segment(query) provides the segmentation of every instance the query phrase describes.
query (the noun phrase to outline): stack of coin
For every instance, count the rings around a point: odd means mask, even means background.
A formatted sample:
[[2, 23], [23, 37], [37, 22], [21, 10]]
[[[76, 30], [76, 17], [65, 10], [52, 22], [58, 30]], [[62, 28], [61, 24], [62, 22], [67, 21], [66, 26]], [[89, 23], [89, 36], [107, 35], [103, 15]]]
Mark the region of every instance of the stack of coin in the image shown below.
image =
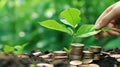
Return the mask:
[[89, 51], [83, 51], [83, 61], [82, 59], [83, 64], [90, 64], [93, 60], [93, 53]]
[[102, 49], [100, 46], [90, 46], [89, 52], [90, 51], [94, 53], [100, 53]]
[[74, 43], [71, 45], [70, 55], [69, 56], [70, 60], [82, 60], [83, 51], [84, 47], [84, 44]]
[[94, 54], [94, 55], [93, 59], [96, 60], [100, 60], [101, 56], [100, 54]]
[[56, 66], [60, 64], [66, 65], [69, 64], [68, 61], [69, 63], [67, 53], [66, 51], [54, 51], [53, 54], [53, 64]]
[[83, 51], [83, 59], [92, 59], [93, 57], [93, 52], [87, 51]]
[[94, 56], [93, 59], [95, 60], [99, 60], [100, 59], [100, 55], [102, 48], [99, 46], [90, 46], [89, 52], [90, 51], [91, 53], [92, 51]]
[[64, 59], [68, 58], [67, 53], [66, 51], [54, 51], [53, 54], [53, 59]]
[[48, 53], [50, 54], [45, 54], [38, 57], [40, 57], [47, 61], [52, 62], [53, 58], [52, 60], [52, 53]]

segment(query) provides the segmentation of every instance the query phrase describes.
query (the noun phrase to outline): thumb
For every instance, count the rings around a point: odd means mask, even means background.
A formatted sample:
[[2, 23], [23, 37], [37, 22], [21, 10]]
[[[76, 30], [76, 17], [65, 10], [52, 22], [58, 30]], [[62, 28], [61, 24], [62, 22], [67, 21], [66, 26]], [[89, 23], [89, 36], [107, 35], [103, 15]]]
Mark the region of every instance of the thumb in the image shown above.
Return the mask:
[[116, 16], [117, 13], [113, 10], [112, 10], [104, 16], [103, 17], [100, 21], [99, 19], [99, 21], [95, 26], [96, 29], [99, 29], [104, 27], [108, 25], [110, 21], [116, 17], [117, 15]]

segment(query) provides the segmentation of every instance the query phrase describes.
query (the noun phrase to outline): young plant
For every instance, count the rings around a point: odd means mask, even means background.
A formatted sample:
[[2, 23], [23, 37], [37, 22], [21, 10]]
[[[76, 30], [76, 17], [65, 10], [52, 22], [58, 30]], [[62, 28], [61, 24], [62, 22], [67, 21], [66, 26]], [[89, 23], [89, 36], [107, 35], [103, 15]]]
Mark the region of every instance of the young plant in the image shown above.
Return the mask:
[[[80, 38], [88, 37], [92, 35], [94, 35], [98, 33], [103, 30], [105, 29], [97, 30], [96, 30], [93, 24], [84, 24], [79, 27], [78, 24], [82, 23], [79, 21], [81, 20], [80, 15], [80, 10], [73, 8], [69, 8], [65, 10], [60, 13], [60, 21], [63, 23], [60, 23], [55, 20], [46, 20], [38, 23], [40, 24], [40, 25], [50, 29], [56, 30], [64, 32], [68, 34], [72, 37], [72, 42], [77, 38], [79, 37]], [[106, 29], [105, 30], [106, 32]]]
[[4, 52], [7, 53], [13, 52], [13, 53], [17, 54], [21, 54], [23, 52], [24, 48], [27, 44], [26, 42], [25, 44], [21, 45], [17, 45], [13, 47], [11, 46], [5, 45], [3, 49]]

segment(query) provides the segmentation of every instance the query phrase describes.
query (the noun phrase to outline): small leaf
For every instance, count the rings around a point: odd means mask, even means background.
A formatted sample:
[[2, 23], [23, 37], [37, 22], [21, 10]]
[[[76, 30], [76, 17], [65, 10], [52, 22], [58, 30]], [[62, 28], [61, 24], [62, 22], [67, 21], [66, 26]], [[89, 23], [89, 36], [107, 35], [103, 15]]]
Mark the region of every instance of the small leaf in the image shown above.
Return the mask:
[[69, 52], [69, 48], [68, 50], [65, 46], [64, 49], [67, 53], [68, 55], [70, 51]]
[[18, 45], [14, 46], [14, 53], [17, 54], [21, 54], [23, 52], [24, 48], [28, 43], [24, 43], [23, 45]]
[[71, 26], [75, 28], [77, 24], [78, 25], [80, 22], [80, 10], [74, 8], [70, 8], [68, 9], [67, 9], [62, 12], [61, 13], [60, 15], [62, 19], [61, 20], [63, 23]]
[[64, 32], [69, 34], [72, 35], [72, 33], [68, 28], [67, 30], [66, 26], [61, 24], [54, 20], [45, 20], [47, 21], [39, 22], [39, 24], [47, 28], [56, 30]]
[[13, 52], [14, 51], [14, 47], [13, 47], [6, 45], [5, 45], [3, 49], [5, 53]]
[[67, 25], [73, 26], [69, 23], [69, 22], [64, 19], [61, 18], [60, 21]]
[[84, 37], [88, 37], [96, 34], [100, 32], [101, 30], [97, 31], [94, 31], [83, 34], [79, 35], [79, 37], [83, 38]]
[[94, 25], [91, 25], [85, 24], [83, 25], [79, 28], [78, 29], [76, 33], [76, 35], [79, 35], [85, 33], [90, 32], [94, 30]]
[[22, 52], [24, 48], [22, 46], [18, 45], [16, 46], [14, 46], [14, 52], [15, 54], [19, 54], [22, 53]]
[[94, 35], [100, 32], [102, 30], [95, 30], [94, 25], [86, 24], [84, 25], [83, 25], [77, 30], [76, 35], [78, 37], [88, 37], [92, 35]]
[[103, 31], [107, 31], [112, 30], [108, 27], [105, 27], [101, 29]]

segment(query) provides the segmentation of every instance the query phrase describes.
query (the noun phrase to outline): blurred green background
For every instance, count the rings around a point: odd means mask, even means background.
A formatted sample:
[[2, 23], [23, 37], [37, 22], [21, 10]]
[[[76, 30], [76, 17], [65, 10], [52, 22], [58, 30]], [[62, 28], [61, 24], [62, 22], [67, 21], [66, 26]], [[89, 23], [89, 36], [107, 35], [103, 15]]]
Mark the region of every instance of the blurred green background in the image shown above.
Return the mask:
[[[53, 50], [60, 50], [64, 47], [68, 48], [70, 46], [71, 38], [70, 36], [65, 33], [49, 29], [43, 27], [38, 24], [38, 22], [43, 21], [49, 19], [54, 19], [59, 21], [59, 13], [65, 9], [70, 8], [72, 8], [70, 7], [80, 9], [81, 13], [81, 21], [84, 25], [86, 23], [90, 24], [94, 24], [99, 15], [109, 6], [114, 3], [120, 0], [0, 0], [0, 50], [1, 52], [4, 47], [4, 45], [9, 45], [15, 47], [13, 46], [19, 45], [23, 45], [24, 43], [28, 43], [26, 47], [25, 46], [24, 51], [29, 51], [34, 49], [34, 50], [38, 49], [43, 51], [46, 50], [52, 51]], [[76, 42], [83, 43], [84, 43], [86, 47], [89, 47], [91, 45], [99, 45], [106, 48], [120, 47], [120, 42], [119, 44], [120, 37], [111, 37], [96, 39], [92, 36], [90, 37], [81, 39], [77, 39]]]

